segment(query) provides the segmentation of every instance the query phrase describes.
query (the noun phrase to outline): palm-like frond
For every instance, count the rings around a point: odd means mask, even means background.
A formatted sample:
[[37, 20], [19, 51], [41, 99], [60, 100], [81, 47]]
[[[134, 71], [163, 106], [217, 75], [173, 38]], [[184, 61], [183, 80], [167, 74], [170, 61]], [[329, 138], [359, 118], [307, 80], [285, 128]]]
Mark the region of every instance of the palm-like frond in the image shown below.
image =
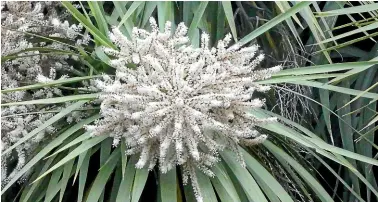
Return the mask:
[[[254, 42], [260, 43], [266, 53], [282, 61], [291, 56], [293, 60], [291, 67], [276, 74], [272, 78], [259, 82], [263, 84], [274, 84], [279, 89], [307, 101], [314, 113], [305, 117], [317, 118], [315, 124], [300, 124], [279, 115], [277, 111], [257, 110], [249, 112], [258, 117], [277, 116], [281, 122], [262, 126], [261, 130], [271, 135], [269, 140], [259, 146], [242, 148], [247, 168], [242, 167], [227, 150], [221, 153], [222, 161], [211, 169], [217, 175], [212, 179], [197, 171], [200, 188], [205, 201], [326, 201], [370, 200], [378, 197], [378, 187], [372, 171], [372, 166], [378, 166], [373, 150], [378, 148], [374, 143], [375, 124], [377, 120], [376, 106], [378, 98], [377, 89], [377, 45], [374, 37], [377, 33], [373, 32], [377, 27], [377, 3], [361, 2], [358, 6], [339, 2], [327, 2], [323, 5], [316, 2], [291, 3], [287, 2], [97, 2], [81, 2], [83, 9], [79, 10], [69, 2], [61, 2], [64, 6], [86, 29], [93, 37], [96, 46], [85, 53], [86, 47], [77, 47], [77, 53], [91, 69], [83, 76], [4, 90], [0, 93], [37, 89], [50, 86], [65, 86], [100, 76], [95, 72], [110, 71], [109, 58], [99, 46], [116, 47], [107, 36], [109, 27], [116, 26], [129, 38], [134, 26], [146, 28], [149, 17], [156, 16], [161, 29], [167, 19], [176, 24], [182, 21], [188, 25], [192, 46], [200, 46], [200, 31], [210, 33], [212, 45], [229, 33], [242, 45]], [[113, 149], [110, 140], [104, 136], [89, 138], [83, 127], [99, 118], [98, 109], [92, 109], [92, 116], [57, 132], [52, 140], [39, 148], [37, 154], [2, 188], [2, 194], [7, 195], [8, 191], [22, 175], [28, 172], [32, 173], [31, 178], [24, 184], [17, 200], [22, 201], [119, 201], [193, 201], [195, 197], [189, 185], [182, 187], [181, 170], [177, 168], [163, 175], [159, 170], [135, 169], [136, 157], [124, 155], [124, 143]], [[96, 98], [97, 94], [79, 94], [60, 97], [1, 104], [5, 106], [34, 104], [43, 105], [69, 102], [73, 103], [27, 135], [17, 143], [2, 153], [7, 153], [51, 124], [58, 123], [63, 117]], [[313, 96], [299, 94], [285, 85], [306, 86], [313, 91]], [[321, 180], [323, 172], [316, 173], [320, 167], [336, 178], [333, 183], [327, 185], [328, 179]], [[370, 40], [374, 45], [369, 51], [353, 45], [363, 40]], [[338, 16], [348, 16], [352, 23], [337, 24]], [[335, 34], [342, 27], [356, 26], [356, 29]], [[346, 39], [356, 33], [364, 36], [351, 40]], [[280, 30], [285, 34], [291, 33], [294, 37], [280, 37]], [[361, 14], [364, 19], [355, 21], [356, 13]], [[269, 96], [273, 106], [276, 102], [274, 94]], [[12, 59], [9, 55], [1, 61]], [[268, 61], [275, 64], [281, 61]], [[339, 182], [343, 185], [340, 189]]]

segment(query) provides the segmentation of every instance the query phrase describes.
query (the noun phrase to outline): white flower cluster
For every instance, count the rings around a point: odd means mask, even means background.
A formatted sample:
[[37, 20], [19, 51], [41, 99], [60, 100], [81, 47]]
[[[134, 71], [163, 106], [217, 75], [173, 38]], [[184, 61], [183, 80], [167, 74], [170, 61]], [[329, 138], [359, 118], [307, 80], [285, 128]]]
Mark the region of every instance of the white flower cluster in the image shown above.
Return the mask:
[[[11, 1], [1, 1], [1, 89], [15, 88], [40, 82], [47, 82], [58, 78], [57, 71], [66, 70], [71, 68], [67, 61], [70, 57], [66, 54], [54, 55], [46, 55], [37, 50], [41, 47], [60, 50], [69, 50], [69, 47], [63, 44], [49, 41], [43, 42], [36, 42], [35, 37], [24, 33], [27, 32], [45, 36], [52, 36], [70, 39], [77, 39], [74, 37], [80, 37], [80, 25], [73, 25], [70, 27], [56, 26], [56, 18], [60, 18], [56, 10], [60, 2], [35, 2], [25, 1], [21, 2]], [[42, 107], [33, 105], [20, 105], [22, 106], [1, 107], [1, 149], [2, 151], [8, 148], [34, 129], [41, 125], [55, 114], [47, 112], [52, 110], [56, 111], [62, 108], [57, 106]], [[14, 152], [9, 153], [1, 158], [1, 184], [5, 185], [8, 180], [15, 176], [28, 160], [28, 155], [31, 154], [41, 140], [45, 139], [47, 134], [51, 134], [57, 130], [56, 126], [49, 126], [38, 134], [33, 138], [17, 147]], [[8, 93], [1, 94], [1, 103], [8, 103], [26, 100], [47, 98], [62, 94], [61, 89], [49, 87], [37, 90], [29, 91], [19, 91]], [[67, 121], [72, 122], [80, 119], [80, 112], [76, 112], [74, 116], [68, 117]], [[85, 45], [90, 40], [84, 36], [76, 42]], [[65, 21], [64, 26], [69, 22]], [[76, 31], [74, 35], [72, 30]], [[7, 57], [11, 59], [2, 59]], [[66, 78], [64, 75], [60, 78]]]
[[[55, 28], [61, 30], [61, 32], [59, 33], [55, 33], [49, 36], [58, 37], [62, 37], [74, 40], [79, 36], [83, 29], [83, 27], [81, 24], [75, 25], [77, 24], [73, 24], [70, 26], [67, 20], [63, 22], [59, 22], [61, 21], [57, 18], [53, 18], [51, 21], [51, 22], [54, 27]], [[88, 45], [88, 44], [91, 39], [90, 35], [87, 33], [82, 36], [82, 39], [77, 39], [76, 41], [76, 45]]]
[[[264, 54], [257, 54], [258, 46], [254, 45], [250, 47], [240, 48], [237, 44], [227, 49], [231, 39], [231, 35], [227, 35], [224, 40], [219, 40], [216, 48], [209, 48], [209, 35], [204, 32], [201, 36], [201, 48], [195, 48], [188, 45], [187, 28], [183, 23], [179, 24], [176, 30], [172, 35], [171, 22], [166, 23], [164, 32], [160, 32], [155, 20], [150, 18], [151, 32], [134, 27], [130, 41], [117, 28], [113, 28], [110, 38], [121, 50], [104, 48], [105, 53], [117, 57], [109, 63], [116, 68], [115, 78], [105, 75], [103, 80], [97, 80], [97, 87], [102, 90], [100, 97], [102, 119], [98, 120], [95, 125], [88, 125], [86, 130], [91, 131], [92, 135], [108, 135], [114, 138], [113, 146], [117, 146], [123, 139], [127, 147], [126, 155], [139, 154], [139, 161], [135, 164], [137, 168], [147, 167], [151, 170], [157, 162], [161, 172], [165, 173], [177, 165], [182, 167], [184, 184], [190, 178], [198, 201], [202, 201], [195, 172], [199, 169], [209, 176], [215, 176], [210, 167], [220, 159], [218, 152], [225, 148], [232, 150], [237, 156], [240, 162], [244, 165], [242, 154], [238, 149], [238, 143], [252, 145], [263, 142], [267, 137], [254, 129], [254, 125], [265, 124], [276, 119], [258, 119], [247, 114], [248, 109], [262, 107], [265, 101], [252, 98], [254, 91], [265, 92], [271, 87], [257, 84], [253, 81], [267, 79], [274, 73], [280, 71], [281, 66], [260, 70], [254, 70], [264, 58]], [[136, 64], [136, 69], [127, 68], [131, 64]]]

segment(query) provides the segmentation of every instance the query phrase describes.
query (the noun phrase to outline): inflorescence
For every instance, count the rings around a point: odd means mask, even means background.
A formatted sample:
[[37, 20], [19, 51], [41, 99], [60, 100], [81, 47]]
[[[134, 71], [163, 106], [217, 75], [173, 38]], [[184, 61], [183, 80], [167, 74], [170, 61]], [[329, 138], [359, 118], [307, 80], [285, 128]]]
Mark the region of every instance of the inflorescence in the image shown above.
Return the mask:
[[[264, 54], [257, 54], [258, 49], [257, 45], [242, 48], [236, 44], [228, 48], [232, 35], [228, 35], [222, 40], [218, 41], [216, 47], [209, 48], [209, 35], [204, 32], [201, 36], [201, 44], [199, 48], [191, 46], [184, 23], [180, 23], [174, 33], [171, 29], [171, 22], [166, 22], [164, 31], [160, 32], [155, 20], [150, 18], [151, 29], [150, 33], [143, 29], [133, 28], [131, 40], [123, 35], [119, 29], [113, 28], [110, 38], [120, 49], [103, 48], [104, 52], [115, 57], [110, 63], [116, 70], [115, 76], [104, 75], [102, 79], [96, 81], [96, 87], [100, 89], [101, 111], [102, 118], [93, 125], [85, 126], [92, 135], [108, 135], [114, 138], [113, 145], [126, 144], [126, 155], [138, 154], [139, 159], [135, 167], [153, 169], [157, 163], [161, 173], [165, 173], [177, 165], [181, 166], [184, 184], [190, 179], [198, 201], [202, 200], [196, 176], [197, 168], [209, 176], [215, 176], [210, 167], [220, 160], [219, 152], [226, 148], [234, 152], [240, 163], [244, 165], [242, 154], [238, 148], [239, 144], [253, 145], [263, 142], [268, 136], [259, 133], [253, 126], [275, 121], [275, 118], [259, 119], [248, 114], [248, 110], [252, 108], [261, 108], [264, 104], [264, 100], [251, 98], [254, 92], [265, 92], [270, 90], [270, 86], [260, 85], [254, 81], [267, 79], [274, 73], [280, 71], [281, 66], [258, 70], [254, 70], [264, 58]], [[130, 69], [131, 64], [137, 65]]]

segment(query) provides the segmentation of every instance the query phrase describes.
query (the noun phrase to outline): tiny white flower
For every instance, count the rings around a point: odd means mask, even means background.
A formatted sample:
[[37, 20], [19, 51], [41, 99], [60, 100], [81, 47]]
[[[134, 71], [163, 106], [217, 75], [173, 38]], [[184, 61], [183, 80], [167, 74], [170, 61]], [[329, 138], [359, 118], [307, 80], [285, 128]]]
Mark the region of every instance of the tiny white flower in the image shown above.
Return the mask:
[[44, 76], [45, 75], [40, 74], [38, 75], [37, 76], [36, 80], [41, 83], [47, 83], [53, 81], [53, 80], [49, 78]]
[[59, 19], [55, 18], [54, 17], [51, 21], [52, 25], [57, 27], [60, 26], [61, 23]]

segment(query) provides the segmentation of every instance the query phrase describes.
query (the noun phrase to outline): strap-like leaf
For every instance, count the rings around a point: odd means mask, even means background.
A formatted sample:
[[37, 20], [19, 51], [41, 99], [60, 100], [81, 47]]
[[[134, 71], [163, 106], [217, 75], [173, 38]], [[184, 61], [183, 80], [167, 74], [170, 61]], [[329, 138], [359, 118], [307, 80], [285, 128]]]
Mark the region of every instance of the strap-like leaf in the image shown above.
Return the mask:
[[289, 18], [294, 14], [298, 12], [302, 9], [308, 6], [311, 2], [307, 1], [305, 1], [297, 4], [288, 10], [284, 13], [282, 13], [271, 20], [270, 20], [246, 36], [237, 43], [241, 46], [244, 45], [248, 43], [254, 39], [267, 31], [278, 24], [285, 20]]
[[48, 170], [42, 175], [37, 178], [33, 183], [36, 181], [37, 181], [44, 177], [51, 172], [56, 169], [63, 165], [69, 161], [75, 158], [85, 151], [91, 148], [101, 142], [108, 137], [106, 136], [98, 136], [85, 141], [79, 146], [76, 148], [65, 157]]
[[2, 107], [7, 106], [22, 105], [41, 104], [50, 104], [63, 103], [73, 101], [84, 100], [86, 101], [80, 101], [80, 103], [87, 102], [87, 100], [92, 100], [97, 98], [99, 94], [95, 93], [93, 94], [87, 94], [75, 95], [59, 97], [50, 98], [42, 99], [35, 100], [25, 101], [10, 103], [1, 104]]
[[159, 181], [161, 196], [161, 201], [164, 202], [176, 202], [177, 200], [177, 185], [176, 174], [176, 170], [174, 167], [173, 169], [164, 174], [162, 173], [160, 173], [159, 177]]
[[47, 127], [51, 125], [71, 112], [76, 109], [83, 105], [86, 101], [79, 101], [65, 108], [60, 112], [48, 120], [40, 126], [33, 130], [23, 137], [13, 145], [4, 151], [2, 152], [2, 156], [8, 153], [18, 146], [20, 145], [34, 136], [43, 130]]
[[112, 153], [106, 163], [98, 173], [93, 183], [89, 192], [89, 194], [86, 201], [88, 202], [97, 201], [99, 200], [102, 193], [104, 192], [106, 184], [114, 170], [117, 164], [120, 159], [120, 151], [119, 153], [120, 147], [117, 147]]

